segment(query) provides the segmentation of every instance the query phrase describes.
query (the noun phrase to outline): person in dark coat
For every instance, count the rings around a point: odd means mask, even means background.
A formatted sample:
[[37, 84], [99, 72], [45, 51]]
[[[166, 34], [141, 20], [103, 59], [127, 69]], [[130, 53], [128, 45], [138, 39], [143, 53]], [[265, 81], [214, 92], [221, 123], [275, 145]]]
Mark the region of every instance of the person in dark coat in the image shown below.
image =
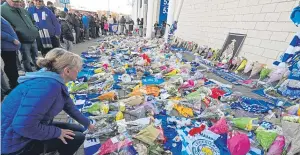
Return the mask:
[[96, 26], [95, 17], [92, 15], [90, 15], [90, 22], [89, 20], [90, 24], [89, 22], [90, 27], [90, 31], [91, 33], [90, 34], [91, 38], [96, 38]]
[[36, 43], [35, 41], [39, 34], [38, 29], [34, 24], [27, 10], [20, 8], [19, 1], [7, 0], [7, 2], [2, 5], [1, 6], [1, 16], [7, 20], [15, 30], [21, 45], [20, 51], [22, 55], [22, 59], [25, 71], [28, 72], [32, 72], [33, 70], [32, 66], [31, 64], [36, 62], [36, 58], [35, 58], [37, 54]]
[[1, 107], [1, 154], [18, 155], [38, 155], [44, 153], [57, 151], [62, 155], [73, 155], [83, 143], [85, 139], [84, 128], [79, 125], [61, 122], [51, 121], [63, 110], [71, 117], [91, 131], [93, 131], [94, 127], [90, 122], [75, 106], [69, 95], [68, 90], [65, 84], [70, 81], [76, 80], [78, 72], [80, 72], [82, 65], [82, 58], [75, 54], [60, 48], [55, 48], [47, 53], [44, 58], [39, 59], [37, 63], [42, 69], [36, 72], [29, 72], [18, 79], [19, 85], [3, 100]]
[[159, 29], [159, 25], [157, 21], [156, 22], [154, 25], [155, 34], [155, 38]]
[[70, 18], [72, 19], [72, 24], [76, 34], [76, 43], [77, 43], [81, 42], [79, 37], [80, 35], [80, 21], [76, 14], [70, 14]]
[[101, 30], [103, 36], [104, 34], [104, 24], [105, 20], [107, 20], [106, 16], [104, 14], [102, 15], [100, 21], [101, 19]]
[[63, 11], [60, 12], [61, 22], [61, 30], [63, 39], [65, 43], [66, 49], [69, 51], [71, 51], [73, 45], [74, 37], [72, 31], [72, 26], [70, 22], [70, 18], [68, 21], [67, 16], [67, 14]]

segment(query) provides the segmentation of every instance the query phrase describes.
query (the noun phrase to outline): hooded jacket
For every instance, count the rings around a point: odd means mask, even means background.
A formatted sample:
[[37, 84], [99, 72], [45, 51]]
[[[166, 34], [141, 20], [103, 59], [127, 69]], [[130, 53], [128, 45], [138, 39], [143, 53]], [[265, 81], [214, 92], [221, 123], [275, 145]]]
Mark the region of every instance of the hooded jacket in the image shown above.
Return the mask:
[[85, 15], [82, 17], [82, 21], [84, 28], [85, 29], [89, 28], [89, 21], [90, 19], [86, 16]]
[[21, 150], [24, 146], [34, 139], [35, 140], [47, 140], [60, 137], [61, 129], [51, 125], [52, 119], [63, 110], [78, 122], [86, 127], [89, 127], [90, 122], [87, 118], [83, 116], [75, 106], [72, 100], [69, 96], [69, 94], [63, 80], [59, 74], [41, 69], [41, 71], [26, 73], [26, 75], [18, 79], [19, 84], [5, 99], [2, 104], [1, 119], [1, 153], [7, 154]]

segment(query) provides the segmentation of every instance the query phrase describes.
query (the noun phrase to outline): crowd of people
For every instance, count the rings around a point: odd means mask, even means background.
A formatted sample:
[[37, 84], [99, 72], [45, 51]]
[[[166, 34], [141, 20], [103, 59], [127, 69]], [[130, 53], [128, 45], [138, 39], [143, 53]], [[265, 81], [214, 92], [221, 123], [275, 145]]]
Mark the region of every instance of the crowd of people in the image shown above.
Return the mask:
[[[101, 35], [113, 35], [110, 24], [119, 24], [119, 32], [117, 33], [125, 34], [125, 28], [126, 20], [123, 15], [118, 22], [117, 17], [103, 15], [99, 18], [97, 13], [73, 11], [69, 11], [67, 10], [61, 11], [53, 6], [53, 3], [49, 1], [45, 4], [43, 0], [30, 0], [26, 6], [23, 0], [1, 0], [1, 42], [1, 56], [4, 62], [1, 71], [1, 79], [7, 76], [9, 83], [2, 79], [1, 99], [6, 95], [14, 88], [18, 85], [17, 80], [19, 76], [17, 71], [22, 70], [26, 72], [31, 72], [40, 68], [36, 63], [36, 59], [38, 55], [39, 50], [44, 57], [52, 48], [62, 47], [69, 51], [71, 51], [73, 44], [77, 44], [93, 38], [97, 38]], [[18, 58], [21, 53], [21, 60]]]
[[[49, 152], [58, 151], [60, 154], [69, 155], [73, 154], [81, 146], [85, 139], [84, 130], [83, 126], [92, 131], [94, 127], [86, 117], [81, 114], [74, 104], [68, 93], [65, 83], [75, 80], [82, 67], [82, 60], [80, 56], [71, 52], [72, 44], [81, 42], [99, 36], [97, 29], [101, 27], [101, 21], [97, 18], [96, 14], [89, 14], [69, 13], [65, 11], [58, 11], [50, 1], [46, 6], [42, 0], [29, 1], [26, 8], [23, 0], [7, 0], [1, 2], [1, 91], [1, 101], [3, 100], [1, 107], [1, 154], [6, 155], [37, 155]], [[53, 122], [53, 118], [62, 111], [63, 110], [70, 116], [84, 126], [60, 122]], [[19, 77], [19, 71], [22, 66], [26, 74]], [[19, 52], [22, 56], [21, 63], [19, 60]], [[39, 50], [42, 56], [37, 59], [38, 55]], [[5, 76], [7, 76], [9, 82], [6, 83]], [[62, 48], [62, 41], [65, 49]]]

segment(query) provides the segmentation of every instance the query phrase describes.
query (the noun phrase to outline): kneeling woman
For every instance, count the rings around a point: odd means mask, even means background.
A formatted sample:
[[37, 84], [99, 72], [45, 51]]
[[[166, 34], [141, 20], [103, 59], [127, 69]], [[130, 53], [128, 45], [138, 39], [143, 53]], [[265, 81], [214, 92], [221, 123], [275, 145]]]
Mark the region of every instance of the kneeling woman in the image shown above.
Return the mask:
[[11, 155], [37, 155], [41, 153], [57, 151], [62, 155], [70, 155], [74, 154], [84, 141], [85, 137], [83, 133], [84, 130], [82, 126], [73, 124], [54, 122], [51, 120], [63, 110], [78, 122], [90, 130], [94, 130], [94, 126], [90, 124], [90, 121], [80, 113], [69, 96], [65, 83], [76, 79], [78, 73], [81, 69], [82, 65], [82, 59], [77, 55], [60, 48], [56, 48], [47, 53], [45, 57], [38, 60], [37, 63], [42, 69], [37, 72], [26, 73], [26, 75], [18, 79], [19, 84], [5, 99], [2, 104], [1, 117], [1, 153]]

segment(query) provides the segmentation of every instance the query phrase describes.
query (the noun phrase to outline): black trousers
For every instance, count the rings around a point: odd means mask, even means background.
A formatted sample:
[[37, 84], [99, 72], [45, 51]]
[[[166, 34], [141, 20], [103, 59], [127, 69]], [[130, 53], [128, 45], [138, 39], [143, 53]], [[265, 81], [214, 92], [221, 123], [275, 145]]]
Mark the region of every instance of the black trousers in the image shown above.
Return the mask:
[[96, 37], [99, 37], [99, 27], [96, 27]]
[[55, 48], [60, 47], [60, 43], [59, 38], [56, 37], [56, 36], [52, 36], [50, 37], [51, 39], [52, 47], [54, 48], [44, 48], [41, 41], [41, 38], [38, 37], [37, 39], [37, 43], [39, 51], [41, 51], [42, 55], [45, 56], [51, 49]]
[[67, 139], [66, 138], [67, 144], [64, 144], [61, 140], [57, 138], [43, 141], [35, 140], [34, 140], [27, 145], [22, 149], [21, 150], [14, 153], [6, 154], [9, 155], [39, 155], [42, 153], [47, 153], [51, 152], [58, 151], [60, 155], [73, 155], [83, 143], [85, 139], [85, 135], [83, 133], [84, 129], [80, 126], [75, 124], [64, 123], [60, 122], [54, 122], [51, 124], [62, 129], [69, 129], [73, 131], [75, 135], [73, 140]]
[[75, 27], [76, 39], [76, 43], [82, 42], [81, 41], [80, 36], [81, 32], [80, 31], [80, 27]]
[[18, 84], [17, 80], [19, 76], [18, 73], [17, 60], [17, 56], [16, 51], [2, 51], [1, 54], [1, 56], [4, 62], [4, 71], [6, 74], [9, 80], [10, 87], [11, 89], [15, 88]]

